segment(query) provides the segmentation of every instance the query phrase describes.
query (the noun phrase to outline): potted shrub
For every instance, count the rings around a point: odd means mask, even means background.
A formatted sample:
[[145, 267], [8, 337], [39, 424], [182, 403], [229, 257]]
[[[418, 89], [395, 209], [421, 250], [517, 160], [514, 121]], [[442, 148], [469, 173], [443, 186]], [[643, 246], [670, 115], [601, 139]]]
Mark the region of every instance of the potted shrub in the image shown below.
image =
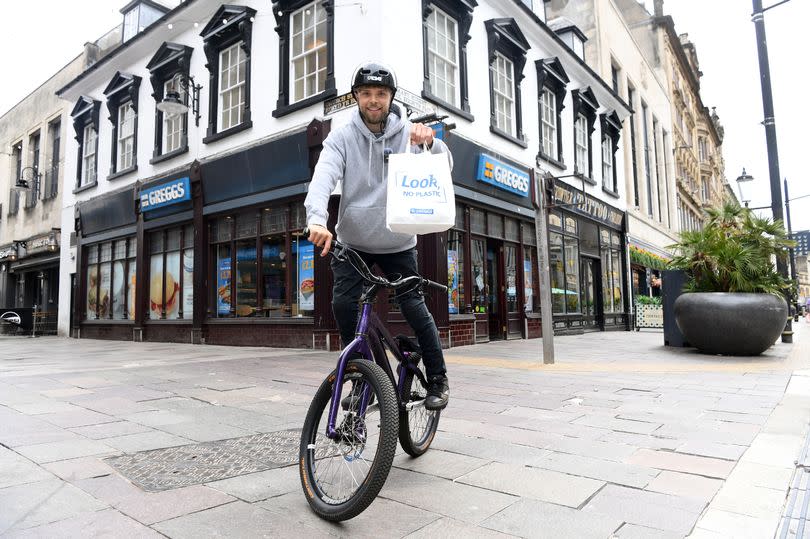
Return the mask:
[[687, 277], [685, 292], [675, 302], [674, 311], [676, 323], [688, 342], [703, 352], [727, 355], [758, 355], [771, 346], [779, 336], [787, 321], [788, 311], [784, 293], [790, 283], [775, 271], [773, 260], [777, 257], [786, 257], [786, 249], [794, 243], [787, 239], [782, 222], [758, 217], [746, 208], [742, 208], [734, 202], [727, 202], [722, 207], [708, 210], [709, 217], [702, 230], [681, 232], [679, 243], [671, 247], [678, 253], [670, 264], [673, 268], [685, 270]]

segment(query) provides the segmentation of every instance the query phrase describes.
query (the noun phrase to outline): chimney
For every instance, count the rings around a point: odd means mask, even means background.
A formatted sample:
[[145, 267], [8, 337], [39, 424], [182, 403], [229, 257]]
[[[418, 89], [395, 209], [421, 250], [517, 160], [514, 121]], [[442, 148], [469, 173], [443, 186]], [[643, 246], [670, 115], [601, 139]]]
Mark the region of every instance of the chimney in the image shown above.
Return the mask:
[[664, 0], [654, 0], [654, 16], [657, 17], [663, 17], [664, 15], [663, 10], [663, 6]]

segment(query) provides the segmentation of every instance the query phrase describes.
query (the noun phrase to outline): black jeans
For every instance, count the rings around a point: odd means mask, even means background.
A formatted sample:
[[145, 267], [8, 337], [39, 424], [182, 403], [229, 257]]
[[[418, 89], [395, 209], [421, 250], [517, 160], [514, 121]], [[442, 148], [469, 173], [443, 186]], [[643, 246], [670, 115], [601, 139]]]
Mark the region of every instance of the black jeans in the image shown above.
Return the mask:
[[[433, 318], [426, 306], [421, 289], [406, 291], [397, 297], [401, 312], [415, 333], [421, 348], [427, 376], [445, 375], [446, 369], [437, 327]], [[333, 298], [332, 302], [333, 312], [339, 328], [344, 347], [354, 339], [359, 310], [359, 299], [362, 293], [364, 282], [362, 278], [348, 262], [342, 262], [332, 259], [331, 265], [334, 277]], [[376, 263], [389, 280], [417, 274], [417, 253], [415, 248], [401, 252], [386, 254], [374, 254], [357, 251], [370, 268]]]

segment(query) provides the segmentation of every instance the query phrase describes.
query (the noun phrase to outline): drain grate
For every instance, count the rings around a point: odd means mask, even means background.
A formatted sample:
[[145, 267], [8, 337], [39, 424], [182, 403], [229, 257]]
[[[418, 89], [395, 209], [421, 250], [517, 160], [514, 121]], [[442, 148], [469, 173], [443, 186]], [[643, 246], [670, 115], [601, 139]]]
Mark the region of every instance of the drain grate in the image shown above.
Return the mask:
[[203, 443], [145, 451], [128, 455], [106, 458], [106, 462], [135, 484], [147, 491], [162, 491], [291, 465], [297, 462], [301, 433], [300, 428]]
[[780, 539], [810, 537], [810, 435], [808, 433], [800, 456], [796, 463], [796, 467], [791, 482], [781, 520], [776, 536]]

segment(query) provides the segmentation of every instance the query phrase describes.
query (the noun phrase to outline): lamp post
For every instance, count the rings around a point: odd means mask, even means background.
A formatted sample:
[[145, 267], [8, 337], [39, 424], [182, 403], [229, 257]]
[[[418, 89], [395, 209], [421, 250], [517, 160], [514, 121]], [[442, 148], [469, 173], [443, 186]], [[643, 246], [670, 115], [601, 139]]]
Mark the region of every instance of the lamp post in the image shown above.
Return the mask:
[[[753, 4], [752, 20], [755, 26], [760, 74], [764, 117], [763, 124], [765, 128], [767, 151], [769, 166], [769, 174], [771, 193], [771, 207], [774, 221], [783, 220], [781, 191], [779, 183], [780, 175], [772, 93], [767, 46], [764, 21], [764, 11], [787, 1], [781, 1], [763, 10], [762, 0], [752, 0]], [[788, 317], [782, 336], [782, 342], [792, 343], [792, 319]], [[788, 275], [786, 262], [781, 257], [777, 257], [776, 268], [779, 274], [787, 280]], [[786, 292], [786, 302], [790, 305], [789, 292]]]

